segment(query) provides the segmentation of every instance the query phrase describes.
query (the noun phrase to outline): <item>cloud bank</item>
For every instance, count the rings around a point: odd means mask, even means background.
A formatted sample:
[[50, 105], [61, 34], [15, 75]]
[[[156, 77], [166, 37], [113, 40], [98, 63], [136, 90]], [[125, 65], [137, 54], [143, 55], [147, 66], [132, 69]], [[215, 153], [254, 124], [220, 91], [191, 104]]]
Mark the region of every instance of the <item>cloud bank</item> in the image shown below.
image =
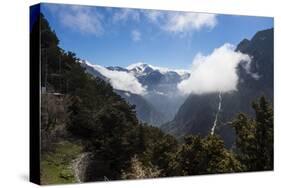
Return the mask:
[[236, 72], [237, 65], [242, 61], [246, 62], [248, 65], [251, 61], [249, 56], [240, 52], [234, 52], [234, 46], [230, 44], [225, 44], [220, 47], [216, 49], [210, 54], [205, 56], [201, 54], [197, 54], [192, 64], [191, 69], [191, 75], [188, 80], [184, 80], [178, 84], [178, 90], [184, 94], [200, 94], [218, 92], [228, 92], [235, 91], [238, 81], [238, 76]]
[[125, 72], [117, 71], [113, 71], [109, 70], [102, 66], [98, 65], [94, 65], [90, 63], [86, 62], [87, 65], [92, 67], [104, 76], [109, 79], [110, 84], [111, 84], [114, 89], [126, 91], [136, 94], [142, 95], [146, 94], [146, 87], [142, 86], [142, 85], [133, 74]]

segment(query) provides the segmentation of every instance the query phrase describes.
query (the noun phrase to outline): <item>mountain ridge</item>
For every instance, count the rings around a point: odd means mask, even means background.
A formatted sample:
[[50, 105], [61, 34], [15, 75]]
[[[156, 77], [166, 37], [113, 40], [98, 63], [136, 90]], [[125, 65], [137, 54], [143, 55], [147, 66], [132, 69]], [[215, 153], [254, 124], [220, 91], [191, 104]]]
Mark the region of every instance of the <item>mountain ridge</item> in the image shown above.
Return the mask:
[[[104, 67], [99, 65], [93, 64], [87, 61], [81, 61], [81, 66], [84, 67], [86, 72], [96, 77], [98, 77], [110, 83], [114, 78], [109, 76], [112, 74], [121, 73], [133, 78], [146, 90], [144, 94], [135, 93], [129, 90], [124, 89], [120, 88], [114, 88], [115, 93], [116, 92], [129, 103], [136, 106], [137, 115], [140, 121], [145, 122], [151, 124], [155, 126], [159, 126], [164, 123], [170, 120], [174, 115], [178, 109], [178, 108], [184, 100], [184, 96], [175, 96], [175, 91], [177, 88], [177, 84], [184, 79], [188, 78], [190, 74], [187, 70], [178, 70], [182, 74], [179, 74], [171, 69], [160, 67], [155, 67], [151, 65], [143, 63], [132, 64], [132, 65], [125, 68], [118, 66], [114, 66]], [[127, 79], [124, 79], [123, 82], [127, 82]], [[106, 70], [108, 73], [104, 74]], [[121, 82], [116, 84], [122, 84]]]
[[[237, 68], [237, 73], [239, 76], [239, 81], [237, 86], [237, 90], [230, 93], [224, 93], [220, 96], [222, 97], [221, 111], [218, 117], [218, 125], [216, 128], [215, 133], [220, 135], [224, 140], [227, 146], [231, 147], [235, 139], [233, 129], [228, 123], [234, 118], [237, 113], [242, 112], [251, 115], [255, 115], [251, 107], [251, 103], [259, 97], [263, 95], [273, 102], [273, 29], [262, 30], [258, 32], [251, 40], [245, 39], [238, 44], [236, 50], [250, 55], [252, 59], [251, 65], [247, 71], [243, 65], [243, 61]], [[179, 138], [184, 136], [187, 134], [199, 134], [203, 136], [210, 134], [217, 110], [219, 100], [219, 93], [210, 93], [212, 94], [195, 95], [193, 94], [188, 97], [178, 111], [173, 120], [161, 126], [161, 129]], [[258, 75], [258, 78], [252, 75]]]

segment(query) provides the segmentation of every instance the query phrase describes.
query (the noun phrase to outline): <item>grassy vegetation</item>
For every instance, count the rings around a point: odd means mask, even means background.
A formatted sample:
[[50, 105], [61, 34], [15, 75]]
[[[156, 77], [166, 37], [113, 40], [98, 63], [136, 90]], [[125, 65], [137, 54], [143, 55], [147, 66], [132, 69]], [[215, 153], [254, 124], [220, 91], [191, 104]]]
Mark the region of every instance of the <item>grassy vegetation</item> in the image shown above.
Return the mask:
[[80, 155], [82, 151], [82, 146], [78, 144], [69, 142], [70, 141], [63, 141], [56, 144], [54, 144], [54, 151], [42, 155], [41, 158], [41, 183], [44, 184], [55, 184], [68, 183], [72, 183], [76, 182], [74, 175], [74, 173], [71, 165], [72, 165], [73, 160], [78, 157], [79, 153]]

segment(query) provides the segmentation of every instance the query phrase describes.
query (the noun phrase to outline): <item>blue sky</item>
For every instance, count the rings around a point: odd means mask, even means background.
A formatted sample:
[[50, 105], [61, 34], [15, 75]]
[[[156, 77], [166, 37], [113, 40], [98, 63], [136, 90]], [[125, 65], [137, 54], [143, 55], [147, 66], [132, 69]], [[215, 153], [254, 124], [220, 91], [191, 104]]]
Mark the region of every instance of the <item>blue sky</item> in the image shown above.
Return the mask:
[[41, 10], [47, 19], [60, 40], [60, 46], [65, 50], [75, 52], [79, 58], [87, 60], [92, 63], [107, 66], [120, 66], [124, 67], [137, 62], [142, 62], [163, 67], [182, 69], [189, 69], [194, 58], [198, 53], [209, 54], [215, 49], [226, 43], [237, 45], [242, 39], [246, 38], [250, 39], [257, 31], [273, 27], [273, 19], [266, 17], [239, 16], [199, 13], [194, 13], [150, 10], [130, 9], [109, 8], [99, 7], [62, 5], [56, 4], [43, 4]]

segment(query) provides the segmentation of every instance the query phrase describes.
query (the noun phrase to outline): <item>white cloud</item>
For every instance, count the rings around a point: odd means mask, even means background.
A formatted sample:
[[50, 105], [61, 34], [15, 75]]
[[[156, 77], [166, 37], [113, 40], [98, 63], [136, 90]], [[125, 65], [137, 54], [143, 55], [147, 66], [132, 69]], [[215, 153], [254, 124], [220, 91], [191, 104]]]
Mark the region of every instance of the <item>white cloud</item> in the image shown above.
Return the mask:
[[149, 66], [155, 70], [158, 70], [160, 73], [165, 74], [168, 72], [172, 71], [175, 72], [181, 76], [183, 76], [191, 71], [184, 69], [174, 69], [163, 67], [155, 66], [151, 65]]
[[102, 24], [103, 16], [97, 12], [95, 8], [88, 7], [84, 6], [74, 5], [71, 6], [67, 5], [59, 5], [61, 6], [55, 5], [57, 6], [50, 6], [50, 10], [55, 14], [63, 26], [64, 26], [74, 31], [79, 32], [86, 34], [88, 34], [101, 35], [104, 31], [103, 25]]
[[156, 24], [162, 29], [168, 32], [175, 33], [179, 33], [183, 34], [194, 31], [197, 31], [203, 28], [207, 28], [210, 29], [214, 28], [217, 24], [217, 14], [197, 13], [180, 12], [164, 11], [157, 11], [149, 10], [143, 12], [150, 22]]
[[113, 22], [116, 23], [122, 21], [120, 22], [125, 22], [129, 20], [130, 19], [135, 21], [139, 21], [140, 19], [140, 12], [138, 10], [123, 8], [121, 9], [119, 9], [114, 12], [112, 19]]
[[96, 70], [98, 71], [104, 76], [109, 79], [109, 81], [113, 88], [116, 89], [131, 92], [131, 93], [143, 95], [146, 94], [146, 87], [142, 86], [142, 85], [133, 74], [125, 72], [119, 71], [112, 71], [105, 68], [99, 65], [94, 65], [87, 62], [86, 61], [87, 65], [88, 65], [92, 67]]
[[131, 33], [132, 40], [136, 42], [141, 40], [141, 33], [137, 30], [133, 30]]
[[229, 44], [225, 44], [220, 47], [214, 50], [210, 55], [204, 56], [199, 53], [195, 58], [192, 65], [191, 70], [191, 76], [187, 79], [178, 84], [178, 89], [184, 94], [191, 94], [189, 93], [200, 94], [218, 92], [228, 92], [235, 91], [238, 81], [238, 76], [236, 70], [237, 66], [241, 61], [245, 61], [249, 64], [251, 60], [249, 56], [240, 52], [234, 51], [234, 46]]
[[113, 8], [115, 9], [106, 8], [106, 11], [110, 13], [111, 17], [106, 17], [106, 15], [98, 11], [98, 8], [89, 7], [85, 6], [73, 5], [49, 5], [48, 8], [59, 21], [62, 25], [72, 30], [77, 31], [88, 34], [93, 34], [97, 36], [102, 34], [106, 31], [105, 27], [115, 23], [115, 24], [126, 23], [129, 21], [139, 22], [141, 19], [145, 19], [149, 21], [149, 23], [156, 26], [161, 30], [171, 33], [180, 34], [184, 34], [195, 31], [198, 31], [203, 28], [212, 29], [217, 25], [217, 14], [197, 13], [180, 12], [172, 11], [144, 10], [131, 9], [125, 8], [119, 9]]
[[143, 12], [146, 17], [147, 17], [149, 21], [153, 23], [156, 23], [160, 20], [158, 19], [162, 19], [164, 15], [163, 12], [155, 10], [146, 10], [144, 11]]
[[193, 31], [197, 31], [201, 29], [202, 28], [207, 28], [211, 29], [215, 27], [217, 23], [216, 15], [215, 14], [197, 13], [171, 13], [173, 14], [169, 14], [166, 24], [164, 25], [164, 29], [171, 32], [176, 33], [183, 33]]

